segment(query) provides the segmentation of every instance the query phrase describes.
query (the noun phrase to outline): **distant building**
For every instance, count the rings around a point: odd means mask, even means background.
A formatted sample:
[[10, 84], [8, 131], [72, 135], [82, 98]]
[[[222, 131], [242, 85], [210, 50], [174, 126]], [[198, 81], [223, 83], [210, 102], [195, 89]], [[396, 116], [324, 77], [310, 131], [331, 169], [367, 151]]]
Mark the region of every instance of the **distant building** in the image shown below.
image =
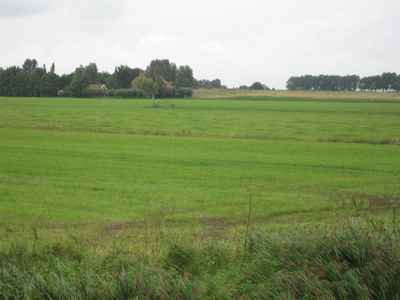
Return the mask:
[[64, 92], [63, 90], [59, 90], [57, 93], [57, 96], [62, 96]]
[[[155, 79], [160, 83], [162, 83], [166, 85], [167, 87], [172, 88], [173, 86], [161, 76], [155, 73], [154, 77], [156, 77]], [[131, 83], [133, 85], [143, 76], [148, 72], [146, 71], [145, 71], [140, 74], [140, 75], [133, 79]]]
[[105, 84], [101, 84], [97, 85], [93, 84], [95, 85], [90, 85], [89, 88], [96, 89], [102, 89], [107, 90], [107, 88]]

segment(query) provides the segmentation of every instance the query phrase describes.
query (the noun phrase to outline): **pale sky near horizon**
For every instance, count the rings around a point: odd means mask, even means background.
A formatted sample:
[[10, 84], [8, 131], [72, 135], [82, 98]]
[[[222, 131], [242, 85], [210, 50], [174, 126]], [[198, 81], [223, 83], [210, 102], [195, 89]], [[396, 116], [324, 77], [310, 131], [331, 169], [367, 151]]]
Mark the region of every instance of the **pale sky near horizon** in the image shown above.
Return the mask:
[[229, 88], [252, 84], [255, 80], [277, 89], [285, 89], [286, 81], [292, 76], [328, 74], [333, 75], [352, 75], [369, 76], [389, 72], [400, 73], [400, 0], [334, 0], [330, 1], [312, 0], [283, 0], [279, 1], [259, 0], [236, 1], [218, 0], [191, 1], [175, 0], [166, 1], [152, 0], [0, 0], [0, 67], [6, 68], [13, 65], [21, 66], [27, 58], [36, 59], [40, 65], [46, 64], [48, 70], [54, 61], [58, 75], [71, 73], [79, 66], [95, 62], [99, 70], [113, 73], [115, 66], [124, 65], [145, 69], [152, 59], [168, 59], [178, 65], [189, 65], [193, 70], [195, 79], [218, 79]]

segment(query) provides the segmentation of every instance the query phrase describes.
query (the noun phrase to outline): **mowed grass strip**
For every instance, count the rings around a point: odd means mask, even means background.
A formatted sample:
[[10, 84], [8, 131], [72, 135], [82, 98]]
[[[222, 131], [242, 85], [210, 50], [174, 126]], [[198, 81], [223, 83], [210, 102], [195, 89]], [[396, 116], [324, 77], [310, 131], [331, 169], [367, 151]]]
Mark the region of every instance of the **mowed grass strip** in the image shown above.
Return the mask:
[[33, 127], [89, 130], [95, 130], [119, 133], [182, 135], [212, 137], [299, 140], [314, 141], [325, 140], [351, 141], [355, 139], [365, 139], [375, 143], [400, 138], [400, 103], [338, 102], [292, 101], [251, 101], [202, 99], [172, 100], [178, 105], [178, 109], [152, 109], [152, 100], [90, 99], [79, 99], [7, 98], [0, 98], [1, 117], [0, 127]]
[[[123, 135], [79, 132], [8, 129], [2, 128], [0, 134], [0, 211], [4, 225], [16, 232], [26, 227], [30, 220], [41, 217], [55, 227], [61, 227], [68, 231], [78, 224], [104, 224], [108, 222], [129, 222], [140, 225], [143, 220], [153, 220], [159, 216], [164, 203], [164, 213], [170, 227], [181, 232], [217, 232], [232, 229], [244, 220], [243, 203], [246, 199], [246, 186], [257, 186], [258, 191], [262, 191], [261, 200], [253, 202], [254, 224], [291, 224], [295, 221], [315, 221], [328, 223], [340, 219], [347, 219], [355, 213], [350, 205], [353, 198], [364, 201], [364, 206], [368, 208], [368, 198], [397, 199], [400, 190], [399, 147], [387, 146], [276, 141], [242, 140]], [[374, 213], [378, 214], [387, 207], [378, 208]], [[345, 199], [345, 207], [340, 200]], [[368, 209], [363, 214], [369, 214]]]

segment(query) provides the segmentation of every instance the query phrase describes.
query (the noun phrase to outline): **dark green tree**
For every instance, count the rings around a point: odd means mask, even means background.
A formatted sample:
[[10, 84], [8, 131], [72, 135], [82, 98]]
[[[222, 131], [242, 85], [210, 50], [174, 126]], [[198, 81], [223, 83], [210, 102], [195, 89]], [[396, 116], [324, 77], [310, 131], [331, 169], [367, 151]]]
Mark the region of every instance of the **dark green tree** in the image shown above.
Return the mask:
[[37, 67], [38, 63], [36, 60], [37, 59], [26, 59], [22, 67], [23, 71], [26, 73], [33, 74], [35, 71]]
[[199, 82], [199, 86], [200, 88], [211, 89], [212, 87], [211, 81], [209, 80], [202, 79], [202, 80], [197, 81]]
[[89, 86], [89, 79], [87, 75], [85, 74], [81, 74], [83, 75], [75, 75], [72, 80], [66, 91], [67, 92], [69, 96], [77, 98], [83, 97], [83, 90]]
[[382, 90], [390, 90], [392, 91], [397, 89], [397, 74], [393, 72], [394, 73], [388, 72], [384, 72], [381, 76], [381, 86]]
[[162, 59], [160, 60], [156, 59], [151, 61], [147, 69], [151, 77], [155, 74], [157, 74], [161, 76], [167, 81], [171, 83], [174, 83], [176, 78], [177, 72], [177, 67], [175, 63], [171, 62], [167, 59]]
[[64, 75], [60, 76], [59, 81], [58, 90], [66, 90], [67, 88], [70, 84], [73, 78], [73, 73], [69, 74], [62, 74]]
[[50, 71], [50, 73], [55, 73], [55, 65], [53, 61]]
[[38, 67], [34, 70], [34, 74], [39, 75], [37, 76], [41, 77], [47, 73], [46, 67], [45, 63], [42, 68]]
[[98, 71], [97, 64], [92, 62], [84, 68], [84, 72], [88, 77], [90, 83], [93, 84], [97, 83]]
[[118, 81], [117, 80], [114, 75], [110, 75], [112, 76], [107, 77], [105, 83], [107, 87], [107, 89], [118, 89], [119, 87]]
[[73, 73], [75, 75], [77, 75], [82, 76], [85, 70], [84, 66], [82, 64], [78, 67], [77, 67]]
[[359, 76], [355, 75], [340, 76], [336, 75], [321, 75], [317, 76], [309, 75], [297, 77], [290, 77], [285, 87], [289, 90], [312, 90], [335, 91], [353, 91], [357, 90], [360, 84], [360, 80]]
[[140, 74], [141, 70], [137, 68], [133, 69], [132, 70], [129, 66], [123, 65], [120, 66], [115, 68], [115, 70], [114, 75], [117, 82], [119, 88], [130, 88], [132, 80], [138, 76]]
[[193, 71], [188, 65], [184, 66], [180, 66], [177, 72], [176, 79], [173, 85], [178, 88], [181, 87], [188, 87], [192, 88], [194, 84]]
[[107, 80], [111, 77], [113, 77], [113, 75], [106, 71], [102, 71], [104, 72], [98, 73], [97, 79], [97, 83], [106, 84]]
[[250, 87], [251, 90], [262, 90], [264, 89], [263, 85], [259, 82], [254, 82]]
[[211, 84], [212, 88], [219, 88], [217, 89], [221, 88], [221, 83], [220, 79], [215, 79], [211, 81]]
[[41, 77], [40, 82], [40, 96], [43, 97], [55, 97], [57, 94], [59, 83], [59, 76], [54, 73], [50, 72]]

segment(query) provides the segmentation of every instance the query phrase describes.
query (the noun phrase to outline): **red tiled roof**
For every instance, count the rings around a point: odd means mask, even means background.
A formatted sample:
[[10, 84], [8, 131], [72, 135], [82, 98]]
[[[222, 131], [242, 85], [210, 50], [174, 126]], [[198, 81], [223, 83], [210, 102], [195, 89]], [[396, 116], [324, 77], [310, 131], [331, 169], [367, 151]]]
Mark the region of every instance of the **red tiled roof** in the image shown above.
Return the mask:
[[[173, 86], [161, 76], [157, 74], [155, 74], [157, 81], [164, 83], [167, 87], [172, 88]], [[147, 71], [142, 72], [139, 76], [138, 76], [131, 81], [132, 85], [134, 85], [138, 80], [138, 79], [147, 73]]]
[[102, 89], [104, 85], [105, 84], [101, 84], [95, 85], [97, 84], [93, 84], [89, 86], [90, 88], [97, 89]]

